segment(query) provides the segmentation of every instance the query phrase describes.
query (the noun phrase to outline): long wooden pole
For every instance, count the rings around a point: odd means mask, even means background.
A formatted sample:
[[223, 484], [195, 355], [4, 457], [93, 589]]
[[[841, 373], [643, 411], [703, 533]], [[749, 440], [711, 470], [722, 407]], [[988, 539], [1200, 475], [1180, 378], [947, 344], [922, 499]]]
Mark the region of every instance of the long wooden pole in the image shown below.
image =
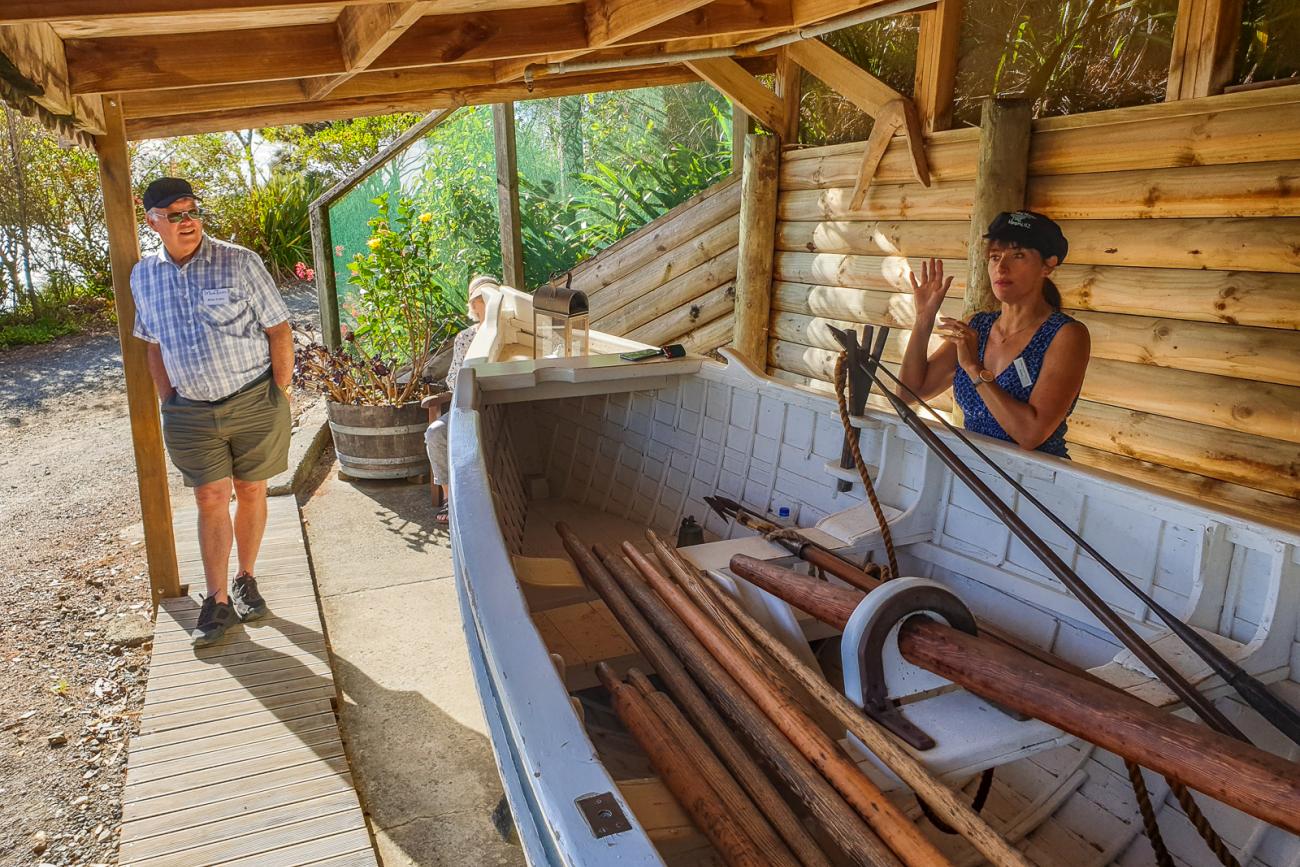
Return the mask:
[[696, 772], [712, 786], [730, 818], [758, 847], [770, 865], [798, 865], [797, 860], [718, 758], [668, 696], [657, 690], [645, 675], [633, 667], [627, 674], [627, 679], [638, 691], [658, 716], [673, 743], [688, 757]]
[[[1267, 822], [1300, 834], [1300, 766], [1248, 744], [1169, 714], [1123, 692], [1069, 672], [994, 640], [965, 634], [922, 616], [906, 621], [898, 636], [902, 657], [953, 682], [986, 699], [1041, 720]], [[838, 598], [826, 595], [824, 584], [787, 570], [781, 576], [765, 569], [759, 586], [831, 625], [843, 630], [849, 620], [844, 607], [857, 592], [835, 587]], [[733, 561], [732, 571], [749, 581], [746, 563]]]
[[[620, 588], [674, 651], [701, 687], [737, 730], [742, 732], [771, 765], [853, 863], [865, 865], [896, 865], [900, 863], [869, 827], [766, 717], [758, 707], [677, 617], [645, 583], [626, 561], [597, 546], [595, 552]], [[558, 525], [557, 530], [574, 538], [566, 526]]]
[[774, 687], [770, 679], [747, 660], [721, 630], [639, 551], [629, 543], [624, 543], [623, 551], [654, 590], [734, 678], [777, 727], [831, 783], [857, 812], [864, 818], [905, 864], [919, 866], [951, 863], [920, 831], [870, 780], [824, 731], [780, 690]]
[[621, 683], [607, 664], [602, 662], [596, 665], [596, 674], [612, 696], [615, 711], [649, 759], [651, 764], [676, 799], [729, 865], [737, 867], [763, 867], [767, 862], [755, 843], [733, 819], [706, 776], [699, 772], [698, 755], [693, 754], [692, 744], [678, 741], [638, 691]]
[[600, 596], [666, 685], [673, 697], [689, 716], [698, 730], [702, 732], [763, 813], [772, 823], [805, 867], [830, 867], [830, 862], [764, 772], [745, 749], [687, 671], [681, 661], [603, 565], [564, 524], [556, 526], [567, 551], [584, 579]]
[[968, 840], [993, 864], [1002, 867], [1027, 867], [1028, 861], [950, 789], [936, 778], [881, 727], [869, 718], [823, 678], [802, 662], [790, 649], [755, 620], [718, 585], [709, 584], [712, 594], [754, 641], [780, 664], [852, 734], [871, 750], [938, 815], [950, 826]]
[[144, 531], [153, 602], [156, 607], [161, 598], [179, 596], [181, 589], [157, 393], [147, 367], [145, 343], [134, 336], [135, 308], [130, 283], [131, 270], [140, 258], [135, 207], [131, 185], [129, 156], [120, 98], [115, 95], [102, 97], [106, 134], [94, 138], [99, 160], [115, 302]]

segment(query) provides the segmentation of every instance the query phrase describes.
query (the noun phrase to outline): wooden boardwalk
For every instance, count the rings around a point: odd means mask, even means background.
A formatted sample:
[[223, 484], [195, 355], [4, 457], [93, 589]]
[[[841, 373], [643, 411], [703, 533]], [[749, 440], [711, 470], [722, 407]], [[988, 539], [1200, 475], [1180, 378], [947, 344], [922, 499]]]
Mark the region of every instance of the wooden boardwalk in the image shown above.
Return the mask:
[[265, 867], [372, 865], [377, 863], [341, 741], [333, 704], [336, 694], [295, 499], [291, 496], [270, 498], [268, 524], [259, 562], [259, 586], [271, 611], [261, 620], [232, 627], [218, 645], [195, 651], [187, 636], [197, 617], [204, 585], [192, 510], [175, 518], [182, 583], [189, 583], [191, 596], [166, 600], [158, 612], [151, 668], [139, 734], [130, 742], [118, 863], [134, 867], [238, 865]]

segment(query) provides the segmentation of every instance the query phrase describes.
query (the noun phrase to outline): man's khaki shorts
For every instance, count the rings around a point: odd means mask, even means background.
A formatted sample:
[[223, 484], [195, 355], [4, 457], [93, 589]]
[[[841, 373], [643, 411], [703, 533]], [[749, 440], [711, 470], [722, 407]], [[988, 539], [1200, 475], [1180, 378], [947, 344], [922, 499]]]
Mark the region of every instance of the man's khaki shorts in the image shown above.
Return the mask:
[[218, 402], [191, 401], [175, 393], [161, 406], [164, 441], [171, 461], [181, 472], [186, 486], [193, 487], [231, 477], [243, 481], [259, 481], [268, 479], [287, 469], [291, 422], [289, 400], [269, 376]]

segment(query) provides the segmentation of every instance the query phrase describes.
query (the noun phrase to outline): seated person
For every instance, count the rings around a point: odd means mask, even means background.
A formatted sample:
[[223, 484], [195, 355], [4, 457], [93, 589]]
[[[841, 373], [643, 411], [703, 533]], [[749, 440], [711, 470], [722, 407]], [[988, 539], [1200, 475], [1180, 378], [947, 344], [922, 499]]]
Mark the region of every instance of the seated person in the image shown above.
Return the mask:
[[[467, 294], [468, 315], [473, 324], [458, 333], [454, 340], [452, 356], [446, 378], [449, 393], [454, 390], [456, 379], [463, 364], [470, 345], [485, 314], [485, 302], [482, 294], [486, 287], [499, 287], [499, 281], [487, 276], [477, 276], [470, 282]], [[432, 422], [426, 430], [425, 438], [433, 482], [442, 489], [442, 505], [436, 516], [437, 524], [444, 525], [448, 524], [449, 482], [449, 463], [447, 421], [443, 416]]]
[[956, 403], [962, 410], [966, 429], [1067, 459], [1066, 420], [1077, 400], [1090, 356], [1090, 339], [1086, 326], [1061, 312], [1061, 294], [1049, 277], [1066, 256], [1069, 246], [1058, 224], [1038, 213], [1019, 211], [999, 214], [988, 228], [986, 261], [993, 294], [1000, 303], [1000, 310], [975, 314], [968, 322], [940, 316], [942, 346], [927, 357], [927, 344], [952, 277], [944, 278], [942, 262], [934, 258], [923, 264], [920, 279], [910, 274], [916, 309], [915, 323], [898, 378], [925, 400], [952, 386]]

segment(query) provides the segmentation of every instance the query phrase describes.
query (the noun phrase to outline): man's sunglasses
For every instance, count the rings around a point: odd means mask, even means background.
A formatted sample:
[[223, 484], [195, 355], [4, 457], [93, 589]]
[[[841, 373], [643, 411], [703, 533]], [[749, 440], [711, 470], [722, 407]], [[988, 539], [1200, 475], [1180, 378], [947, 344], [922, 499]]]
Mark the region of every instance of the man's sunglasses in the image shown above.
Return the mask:
[[206, 212], [198, 208], [186, 210], [175, 212], [166, 212], [164, 215], [168, 221], [173, 224], [180, 224], [188, 219], [198, 222], [202, 221], [206, 216]]

